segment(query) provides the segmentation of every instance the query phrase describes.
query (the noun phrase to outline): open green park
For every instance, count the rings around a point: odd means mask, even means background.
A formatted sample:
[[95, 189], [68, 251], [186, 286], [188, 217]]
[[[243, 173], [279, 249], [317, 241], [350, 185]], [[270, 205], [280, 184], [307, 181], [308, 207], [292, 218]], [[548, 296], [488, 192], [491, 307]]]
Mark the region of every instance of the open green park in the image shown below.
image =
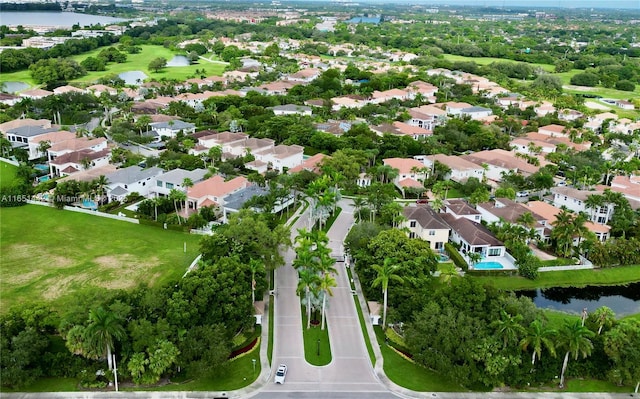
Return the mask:
[[[227, 63], [216, 60], [211, 54], [207, 54], [196, 63], [186, 66], [166, 67], [157, 72], [150, 70], [148, 66], [151, 60], [160, 57], [170, 60], [177, 55], [185, 55], [181, 53], [177, 53], [170, 49], [157, 45], [140, 45], [141, 51], [136, 54], [127, 54], [127, 61], [123, 63], [108, 63], [105, 71], [94, 71], [70, 83], [89, 85], [94, 83], [100, 78], [109, 75], [132, 71], [142, 71], [151, 79], [159, 80], [163, 79], [173, 79], [182, 81], [192, 77], [200, 77], [201, 73], [195, 75], [196, 69], [205, 71], [202, 75], [208, 76], [221, 75]], [[36, 82], [32, 79], [29, 70], [24, 70], [11, 73], [0, 73], [0, 82], [15, 81], [24, 82], [36, 86]], [[89, 57], [95, 57], [107, 47], [103, 47], [93, 51], [70, 57], [79, 63]]]
[[66, 303], [74, 300], [74, 294], [84, 290], [126, 289], [133, 288], [139, 284], [160, 285], [181, 277], [199, 252], [198, 236], [84, 214], [35, 205], [0, 209], [0, 245], [2, 252], [0, 259], [0, 289], [2, 296], [0, 309], [4, 312], [13, 306], [35, 301], [51, 302], [54, 307], [63, 309]]

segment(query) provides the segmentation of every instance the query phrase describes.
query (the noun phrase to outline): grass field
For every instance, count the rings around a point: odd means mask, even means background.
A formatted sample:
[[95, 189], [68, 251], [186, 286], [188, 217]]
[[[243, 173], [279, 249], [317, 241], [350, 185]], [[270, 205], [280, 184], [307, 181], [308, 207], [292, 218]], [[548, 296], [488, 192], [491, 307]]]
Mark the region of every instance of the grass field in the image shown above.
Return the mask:
[[303, 335], [305, 356], [305, 360], [310, 364], [316, 366], [324, 366], [330, 363], [332, 359], [328, 330], [325, 319], [325, 328], [323, 331], [318, 324], [318, 326], [312, 326], [308, 329], [306, 328], [307, 322], [305, 307], [301, 307], [302, 317]]
[[[152, 45], [141, 45], [142, 51], [137, 54], [127, 54], [127, 61], [121, 64], [111, 63], [107, 65], [107, 70], [91, 72], [77, 80], [72, 82], [89, 85], [94, 83], [98, 78], [111, 74], [118, 74], [129, 71], [142, 71], [151, 78], [159, 80], [163, 78], [182, 80], [193, 77], [196, 69], [203, 70], [204, 68], [206, 76], [221, 75], [225, 68], [225, 64], [218, 62], [211, 62], [201, 59], [197, 64], [181, 67], [167, 67], [157, 73], [149, 70], [148, 65], [151, 60], [160, 57], [166, 58], [169, 62], [175, 55], [181, 55], [162, 46]], [[10, 73], [2, 73], [0, 76], [0, 82], [11, 81], [19, 81], [36, 85], [27, 70]], [[79, 63], [90, 56], [95, 57], [98, 53], [107, 47], [104, 47], [90, 52], [70, 57]]]
[[577, 270], [546, 272], [540, 274], [536, 280], [530, 280], [522, 277], [510, 276], [486, 276], [488, 277], [470, 276], [473, 278], [484, 283], [492, 284], [497, 288], [507, 290], [514, 290], [556, 287], [579, 287], [589, 285], [614, 285], [640, 281], [640, 265], [589, 270]]
[[[82, 289], [127, 289], [142, 283], [158, 285], [181, 277], [190, 263], [198, 254], [200, 237], [173, 231], [166, 231], [155, 227], [139, 225], [83, 214], [34, 205], [0, 209], [0, 245], [2, 249], [0, 259], [0, 290], [2, 294], [0, 310], [4, 312], [13, 306], [29, 301], [51, 301], [55, 307], [63, 307], [69, 301], [73, 301], [73, 293]], [[184, 242], [187, 246], [187, 252], [183, 253]]]
[[11, 185], [15, 178], [16, 170], [17, 172], [17, 167], [11, 164], [4, 162], [0, 161], [0, 187], [6, 187]]
[[[516, 61], [508, 59], [497, 58], [489, 57], [469, 57], [450, 54], [444, 54], [443, 56], [446, 60], [454, 62], [459, 61], [472, 61], [480, 65], [487, 65], [496, 62], [512, 62], [514, 63], [522, 61]], [[527, 63], [535, 67], [539, 67], [548, 72], [554, 72], [555, 66], [547, 64], [531, 63]]]

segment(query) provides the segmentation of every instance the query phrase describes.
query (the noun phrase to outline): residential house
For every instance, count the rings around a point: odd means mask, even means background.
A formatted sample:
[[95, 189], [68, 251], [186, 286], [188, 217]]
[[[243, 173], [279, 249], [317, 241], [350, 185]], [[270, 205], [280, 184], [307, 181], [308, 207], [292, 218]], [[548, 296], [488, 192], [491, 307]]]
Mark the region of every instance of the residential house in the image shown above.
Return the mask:
[[249, 181], [243, 176], [238, 176], [226, 182], [222, 176], [217, 175], [197, 183], [192, 187], [188, 188], [187, 193], [187, 204], [188, 212], [197, 212], [200, 208], [210, 206], [218, 206], [223, 207], [226, 203], [224, 198], [249, 186]]
[[383, 124], [376, 126], [369, 127], [371, 130], [375, 132], [380, 136], [383, 136], [385, 134], [390, 134], [400, 136], [408, 136], [416, 140], [423, 139], [433, 135], [432, 131], [427, 129], [405, 123], [403, 122], [395, 121], [390, 124]]
[[556, 112], [556, 109], [551, 102], [544, 101], [541, 103], [537, 103], [533, 104], [525, 103], [524, 102], [520, 109], [525, 109], [529, 106], [533, 106], [534, 111], [538, 117], [542, 117]]
[[42, 89], [33, 89], [29, 90], [23, 91], [19, 93], [20, 97], [25, 98], [29, 98], [34, 100], [44, 98], [54, 94], [53, 92]]
[[259, 86], [257, 88], [263, 90], [265, 94], [270, 95], [286, 95], [289, 90], [296, 84], [288, 81], [276, 81], [274, 82], [266, 83]]
[[403, 208], [403, 215], [406, 220], [402, 222], [400, 229], [408, 229], [410, 238], [419, 238], [428, 241], [432, 250], [440, 252], [444, 251], [444, 244], [448, 242], [450, 232], [450, 228], [448, 224], [444, 222], [439, 213], [438, 213], [429, 206], [417, 205], [419, 206], [408, 206]]
[[98, 97], [103, 93], [105, 93], [109, 95], [117, 95], [118, 92], [117, 89], [101, 84], [96, 84], [89, 86], [85, 89], [85, 93], [92, 93], [97, 97]]
[[[480, 212], [482, 220], [488, 223], [495, 223], [499, 225], [506, 223], [520, 225], [528, 229], [533, 227], [538, 237], [543, 238], [545, 228], [548, 228], [546, 219], [542, 216], [537, 214], [524, 205], [506, 198], [497, 198], [492, 201], [477, 204], [476, 209]], [[534, 226], [529, 226], [523, 225], [519, 220], [525, 213], [531, 213], [534, 220]]]
[[499, 240], [484, 226], [480, 223], [474, 222], [465, 217], [456, 218], [453, 214], [447, 213], [440, 215], [444, 221], [451, 229], [451, 241], [458, 245], [462, 254], [475, 253], [479, 254], [484, 259], [490, 260], [494, 258], [504, 257], [507, 253], [504, 244]]
[[438, 91], [438, 87], [426, 82], [420, 81], [415, 81], [408, 84], [406, 90], [414, 93], [413, 96], [414, 98], [419, 94], [429, 102], [433, 104], [436, 100], [436, 95]]
[[451, 215], [456, 218], [465, 218], [473, 222], [480, 223], [482, 219], [481, 218], [481, 213], [467, 202], [462, 199], [449, 199], [444, 201], [444, 212]]
[[322, 153], [318, 153], [306, 159], [300, 164], [287, 170], [289, 174], [296, 173], [300, 172], [304, 170], [317, 174], [321, 174], [320, 168], [324, 160], [331, 157]]
[[243, 143], [250, 137], [244, 133], [220, 132], [222, 133], [214, 133], [198, 138], [198, 146], [203, 148], [198, 148], [198, 152], [205, 153], [211, 148], [218, 146], [222, 148], [222, 153], [232, 153], [231, 147], [238, 144]]
[[338, 111], [342, 108], [360, 108], [367, 104], [367, 103], [364, 97], [355, 95], [348, 95], [344, 96], [336, 97], [331, 98], [332, 106], [332, 111]]
[[41, 151], [40, 146], [42, 142], [47, 142], [49, 147], [65, 141], [76, 139], [76, 135], [74, 133], [67, 131], [54, 131], [47, 133], [43, 134], [33, 137], [29, 140], [28, 146], [29, 156], [29, 160], [32, 160], [47, 156], [48, 156], [47, 151]]
[[291, 74], [287, 77], [287, 80], [295, 82], [306, 83], [310, 83], [321, 75], [322, 71], [316, 68], [308, 68], [299, 71], [295, 73]]
[[[260, 164], [256, 164], [257, 170], [259, 173], [263, 173], [270, 169], [282, 172], [300, 165], [303, 163], [303, 156], [304, 147], [297, 145], [279, 145], [261, 150], [252, 152], [256, 161], [266, 164], [266, 169], [263, 170]], [[251, 169], [250, 164], [245, 165]]]
[[291, 104], [285, 104], [287, 105], [282, 105], [266, 108], [272, 110], [275, 115], [293, 115], [312, 116], [312, 110], [310, 107], [306, 106]]
[[89, 149], [81, 149], [81, 150], [64, 153], [49, 162], [50, 172], [50, 176], [54, 177], [61, 176], [67, 176], [82, 170], [88, 170], [93, 168], [105, 166], [109, 164], [111, 153], [109, 149], [105, 149], [97, 151]]
[[583, 113], [579, 111], [571, 109], [564, 109], [558, 112], [558, 119], [564, 121], [568, 122], [572, 122], [582, 118], [585, 117]]
[[478, 106], [473, 106], [471, 107], [467, 107], [462, 109], [459, 113], [460, 117], [468, 117], [474, 120], [480, 120], [488, 117], [493, 114], [492, 110], [489, 108]]
[[[251, 185], [224, 197], [224, 201], [222, 221], [226, 223], [230, 214], [238, 212], [245, 207], [245, 204], [254, 197], [258, 196], [260, 197], [269, 195], [269, 189], [255, 185]], [[294, 202], [294, 194], [290, 193], [289, 195], [276, 201], [275, 205], [271, 211], [273, 213], [281, 212]], [[262, 208], [251, 207], [251, 209], [257, 212], [264, 212]]]
[[568, 131], [567, 127], [560, 125], [554, 124], [550, 124], [552, 125], [548, 125], [540, 127], [539, 126], [538, 133], [554, 137], [567, 137], [567, 131]]
[[616, 100], [615, 105], [620, 108], [627, 110], [633, 110], [635, 109], [635, 105], [631, 102], [626, 100]]
[[12, 146], [17, 147], [27, 147], [31, 139], [39, 135], [59, 130], [57, 126], [52, 125], [51, 121], [46, 119], [36, 120], [29, 118], [24, 119], [17, 119], [0, 124], [0, 133], [4, 134], [6, 139], [11, 142]]
[[319, 131], [337, 136], [340, 136], [350, 130], [355, 123], [351, 121], [329, 120], [328, 121], [314, 124], [314, 128]]
[[[432, 118], [433, 122], [432, 123], [434, 127], [440, 125], [445, 124], [448, 119], [447, 113], [448, 112], [434, 105], [423, 105], [423, 106], [411, 108], [408, 113], [412, 116], [412, 122], [413, 120], [413, 114], [410, 112], [414, 111], [419, 113], [417, 119], [425, 115], [428, 117]], [[428, 127], [423, 125], [421, 127], [429, 129]], [[419, 127], [420, 125], [419, 120], [417, 122]]]
[[67, 153], [83, 150], [98, 151], [104, 150], [108, 148], [108, 141], [104, 138], [98, 138], [78, 137], [74, 137], [63, 141], [58, 141], [52, 144], [48, 150], [48, 159], [52, 160]]
[[441, 104], [436, 104], [433, 106], [439, 107], [444, 110], [447, 114], [455, 116], [460, 116], [463, 109], [470, 108], [473, 106], [467, 103], [460, 102], [456, 102], [450, 101], [452, 102], [448, 102]]
[[420, 161], [414, 159], [402, 158], [388, 158], [383, 160], [383, 164], [398, 170], [398, 174], [393, 181], [394, 185], [404, 194], [406, 189], [424, 189], [423, 181], [426, 179], [426, 169]]
[[412, 126], [416, 126], [424, 129], [432, 131], [436, 124], [434, 116], [428, 115], [420, 111], [416, 108], [411, 108], [407, 110], [407, 111], [411, 118], [404, 122]]
[[524, 160], [517, 157], [512, 152], [500, 149], [482, 151], [462, 156], [460, 157], [486, 169], [484, 177], [492, 180], [498, 182], [502, 180], [502, 175], [512, 171], [521, 174], [526, 177], [531, 175], [538, 171], [539, 167], [548, 164], [548, 162], [540, 161], [540, 166], [536, 166], [528, 163]]
[[67, 85], [63, 85], [65, 86], [60, 86], [54, 89], [53, 88], [53, 93], [57, 95], [69, 93], [82, 93], [85, 91], [83, 90], [73, 86]]
[[243, 156], [271, 148], [275, 147], [275, 141], [271, 139], [248, 138], [240, 142], [234, 142], [228, 143], [223, 146], [223, 159], [231, 159]]
[[580, 143], [576, 143], [572, 141], [569, 137], [564, 135], [560, 136], [542, 134], [538, 132], [528, 132], [525, 137], [530, 140], [536, 142], [543, 142], [547, 144], [544, 148], [548, 148], [548, 145], [553, 145], [554, 152], [557, 145], [562, 144], [577, 151], [584, 151], [590, 148], [591, 142], [587, 141], [583, 141]]
[[484, 171], [482, 167], [472, 162], [466, 160], [458, 156], [454, 156], [442, 154], [434, 154], [436, 155], [425, 156], [423, 155], [413, 157], [422, 162], [426, 168], [433, 171], [435, 163], [437, 162], [448, 167], [451, 171], [446, 175], [442, 177], [446, 180], [451, 180], [462, 184], [472, 177], [482, 180]]
[[13, 94], [5, 93], [0, 93], [0, 104], [3, 104], [9, 106], [13, 106], [21, 101], [22, 101], [22, 97]]
[[[551, 230], [553, 229], [557, 214], [561, 213], [561, 209], [555, 206], [542, 201], [531, 201], [526, 204], [526, 207], [536, 214], [542, 216], [546, 221], [543, 236], [544, 241], [549, 241], [551, 238]], [[585, 227], [594, 234], [599, 241], [604, 242], [610, 238], [610, 226], [601, 224], [596, 224], [590, 221], [586, 221]], [[573, 242], [574, 245], [579, 245], [579, 238], [576, 237]]]
[[137, 165], [125, 168], [119, 169], [112, 173], [106, 176], [108, 183], [106, 190], [108, 198], [112, 201], [114, 200], [121, 201], [125, 199], [130, 193], [137, 193], [146, 197], [154, 188], [154, 180], [165, 172], [160, 167], [153, 167], [144, 169]]
[[528, 155], [533, 156], [539, 155], [540, 153], [544, 154], [553, 153], [556, 149], [556, 145], [541, 140], [531, 139], [524, 137], [519, 137], [511, 140], [510, 145], [513, 151], [519, 153]]
[[595, 208], [587, 208], [585, 203], [590, 195], [601, 195], [605, 193], [602, 191], [596, 191], [580, 190], [569, 187], [552, 187], [551, 191], [553, 195], [553, 205], [560, 208], [564, 207], [577, 213], [583, 212], [590, 216], [590, 220], [598, 224], [607, 224], [613, 215], [614, 209], [614, 204], [608, 204]]
[[166, 172], [160, 175], [153, 177], [150, 192], [156, 196], [169, 196], [172, 189], [175, 189], [186, 192], [187, 188], [184, 184], [185, 179], [190, 179], [193, 184], [195, 184], [203, 180], [208, 171], [205, 169], [197, 169], [190, 171], [178, 168]]
[[160, 122], [150, 123], [149, 126], [154, 130], [161, 136], [165, 136], [171, 138], [175, 138], [181, 130], [184, 134], [191, 134], [195, 132], [195, 125], [191, 123], [186, 122], [179, 120], [173, 120], [168, 122]]
[[612, 179], [610, 187], [611, 191], [622, 193], [629, 201], [640, 201], [640, 176], [635, 175], [633, 176], [616, 176]]
[[380, 91], [374, 91], [371, 96], [371, 98], [368, 102], [372, 104], [380, 104], [394, 99], [402, 101], [413, 99], [412, 98], [416, 95], [412, 92], [407, 92], [406, 90], [398, 89], [390, 89], [392, 90]]

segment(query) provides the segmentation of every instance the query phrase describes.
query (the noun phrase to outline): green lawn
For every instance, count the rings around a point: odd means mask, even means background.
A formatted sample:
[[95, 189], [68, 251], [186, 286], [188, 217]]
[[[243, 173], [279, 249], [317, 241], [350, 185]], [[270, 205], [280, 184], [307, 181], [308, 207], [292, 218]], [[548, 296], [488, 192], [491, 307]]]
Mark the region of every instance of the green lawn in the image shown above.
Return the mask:
[[0, 187], [5, 187], [11, 185], [11, 184], [15, 178], [17, 167], [11, 164], [4, 162], [0, 162]]
[[[73, 300], [73, 293], [80, 290], [103, 289], [125, 289], [134, 287], [140, 283], [159, 285], [181, 277], [199, 251], [199, 236], [83, 214], [34, 205], [0, 209], [0, 242], [2, 250], [0, 260], [0, 274], [1, 308], [3, 313], [12, 306], [29, 301], [52, 301], [55, 307], [64, 308], [65, 304]], [[184, 242], [187, 246], [187, 252], [183, 253]]]
[[301, 307], [302, 316], [303, 334], [305, 356], [305, 360], [310, 364], [316, 366], [324, 366], [330, 363], [332, 359], [328, 330], [325, 322], [325, 328], [323, 331], [318, 324], [318, 326], [312, 326], [308, 329], [306, 328], [307, 324], [307, 318], [305, 308]]
[[[121, 64], [113, 63], [107, 64], [107, 71], [100, 71], [90, 72], [75, 82], [79, 82], [89, 84], [101, 77], [110, 74], [117, 74], [129, 71], [142, 71], [150, 77], [159, 80], [163, 78], [181, 80], [185, 80], [189, 77], [193, 77], [196, 69], [200, 70], [205, 69], [205, 76], [217, 75], [221, 75], [224, 70], [225, 65], [218, 63], [211, 63], [201, 59], [197, 64], [181, 67], [168, 67], [156, 73], [149, 70], [148, 65], [151, 60], [155, 58], [162, 57], [169, 61], [176, 55], [181, 55], [162, 46], [150, 45], [141, 45], [142, 51], [137, 54], [127, 54], [127, 61]], [[79, 63], [90, 56], [94, 57], [105, 48], [102, 48], [83, 54], [71, 57]]]
[[[487, 65], [496, 62], [513, 62], [511, 63], [522, 62], [508, 59], [497, 58], [489, 57], [471, 57], [456, 55], [448, 54], [444, 54], [444, 58], [449, 61], [455, 62], [460, 61], [466, 62], [467, 61], [472, 61], [480, 65]], [[554, 65], [535, 63], [527, 63], [535, 67], [539, 67], [548, 72], [553, 72], [555, 68]]]
[[[225, 67], [224, 63], [201, 60], [198, 63], [183, 67], [168, 67], [158, 72], [152, 72], [148, 69], [148, 65], [151, 60], [158, 57], [164, 57], [169, 61], [176, 55], [181, 55], [162, 46], [154, 45], [141, 45], [142, 51], [137, 54], [127, 54], [127, 62], [120, 64], [110, 62], [107, 66], [107, 70], [91, 72], [84, 76], [74, 82], [88, 85], [92, 84], [101, 77], [111, 74], [118, 74], [123, 72], [141, 70], [150, 77], [159, 80], [163, 78], [181, 80], [185, 80], [194, 75], [196, 69], [202, 70], [206, 70], [205, 76], [220, 75], [223, 73]], [[21, 81], [35, 86], [36, 84], [32, 78], [28, 70], [24, 70], [11, 73], [4, 73], [0, 74], [0, 82], [11, 81]], [[107, 47], [103, 47], [92, 51], [70, 57], [79, 63], [91, 56], [95, 57], [98, 53]]]
[[384, 360], [383, 369], [388, 378], [397, 384], [408, 389], [420, 392], [430, 391], [431, 392], [455, 392], [464, 391], [464, 388], [452, 381], [448, 381], [444, 377], [433, 371], [412, 362], [402, 356], [385, 343], [385, 336], [380, 326], [375, 326], [376, 337]]
[[491, 284], [500, 289], [509, 290], [514, 290], [556, 287], [568, 287], [566, 286], [579, 287], [589, 285], [614, 285], [640, 281], [640, 265], [629, 266], [589, 270], [577, 270], [546, 272], [540, 274], [536, 280], [530, 280], [522, 277], [508, 276], [490, 276], [484, 277], [475, 275], [470, 277], [484, 283]]

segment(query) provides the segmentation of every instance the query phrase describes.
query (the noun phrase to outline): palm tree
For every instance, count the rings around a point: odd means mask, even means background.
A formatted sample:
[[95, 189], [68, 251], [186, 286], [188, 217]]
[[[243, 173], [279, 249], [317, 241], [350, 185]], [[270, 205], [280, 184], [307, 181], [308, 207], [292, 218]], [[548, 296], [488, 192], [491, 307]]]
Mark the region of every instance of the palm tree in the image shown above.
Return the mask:
[[91, 160], [87, 157], [85, 157], [80, 160], [80, 164], [81, 164], [83, 169], [86, 170], [88, 170], [91, 166]]
[[555, 347], [552, 339], [557, 335], [557, 331], [545, 328], [540, 321], [536, 319], [531, 323], [526, 331], [525, 335], [520, 342], [520, 346], [524, 352], [531, 346], [532, 352], [532, 365], [535, 365], [536, 358], [540, 359], [542, 353], [543, 347], [546, 347], [550, 354], [555, 357]]
[[123, 339], [126, 335], [125, 330], [121, 324], [121, 320], [118, 319], [115, 314], [101, 307], [89, 312], [89, 324], [85, 331], [87, 340], [97, 353], [106, 354], [109, 370], [113, 370], [112, 359], [112, 350], [114, 346], [114, 341]]
[[400, 283], [403, 283], [403, 279], [396, 274], [400, 268], [398, 265], [394, 264], [395, 260], [394, 258], [385, 258], [382, 266], [378, 265], [372, 265], [372, 268], [377, 272], [377, 276], [372, 283], [372, 287], [381, 286], [383, 294], [383, 329], [386, 328], [387, 303], [388, 301], [388, 288], [390, 280], [394, 280]]
[[316, 288], [319, 284], [320, 280], [319, 276], [317, 275], [315, 271], [308, 269], [299, 269], [298, 272], [299, 280], [296, 292], [299, 295], [304, 292], [306, 300], [307, 324], [307, 329], [310, 328], [311, 318], [311, 294]]
[[574, 229], [574, 217], [572, 213], [566, 209], [562, 209], [556, 216], [556, 220], [552, 224], [554, 227], [551, 232], [551, 238], [556, 241], [556, 251], [559, 255], [567, 257], [570, 253], [569, 248], [573, 243]]
[[48, 151], [51, 147], [51, 142], [48, 140], [44, 140], [40, 142], [37, 148], [38, 152], [43, 156], [47, 156], [48, 160], [50, 160], [48, 155]]
[[100, 203], [103, 199], [105, 195], [105, 188], [109, 183], [109, 182], [105, 175], [100, 175], [95, 181], [96, 189], [100, 199], [99, 198]]
[[593, 195], [588, 195], [584, 202], [584, 205], [586, 209], [590, 210], [590, 220], [594, 222], [596, 210], [601, 207], [605, 205], [605, 200], [604, 196], [596, 194], [591, 194]]
[[319, 288], [323, 294], [322, 307], [322, 316], [321, 329], [324, 330], [325, 324], [325, 315], [327, 295], [333, 296], [331, 288], [337, 286], [336, 280], [328, 273], [324, 273], [319, 282]]
[[359, 223], [362, 219], [362, 211], [366, 204], [366, 200], [364, 198], [360, 197], [355, 197], [353, 200], [353, 204], [357, 220]]
[[263, 263], [256, 259], [250, 259], [249, 264], [249, 269], [251, 273], [251, 279], [252, 299], [252, 303], [255, 303], [255, 292], [256, 282], [255, 277], [257, 272], [264, 270], [264, 266]]
[[512, 342], [518, 342], [520, 335], [524, 334], [525, 328], [520, 324], [524, 318], [520, 313], [514, 316], [501, 309], [501, 316], [500, 320], [497, 320], [492, 323], [497, 329], [497, 334], [503, 338], [503, 347], [505, 348]]
[[452, 278], [456, 277], [460, 277], [459, 276], [458, 272], [453, 264], [449, 264], [446, 268], [443, 268], [440, 273], [440, 278], [442, 281], [448, 285], [452, 284], [451, 283]]
[[568, 363], [569, 357], [572, 353], [576, 361], [581, 353], [583, 358], [585, 358], [590, 355], [593, 348], [593, 344], [590, 339], [596, 334], [580, 324], [582, 323], [578, 320], [573, 323], [565, 320], [565, 325], [560, 332], [559, 343], [558, 347], [564, 348], [566, 350], [561, 373], [560, 388], [564, 388], [564, 376]]
[[169, 197], [173, 202], [179, 224], [181, 224], [181, 218], [179, 213], [177, 204], [180, 203], [182, 209], [182, 202], [186, 200], [187, 197], [185, 193], [175, 188], [170, 190]]
[[189, 191], [187, 190], [192, 187], [193, 187], [194, 184], [191, 178], [185, 177], [183, 180], [182, 185], [184, 188], [185, 193]]
[[304, 270], [310, 270], [315, 272], [319, 269], [315, 255], [309, 250], [298, 250], [302, 248], [296, 249], [297, 255], [293, 261], [292, 265], [297, 271]]
[[615, 313], [609, 307], [603, 306], [594, 311], [591, 315], [590, 319], [594, 319], [593, 320], [598, 327], [597, 334], [600, 335], [604, 327], [611, 328], [615, 321]]

